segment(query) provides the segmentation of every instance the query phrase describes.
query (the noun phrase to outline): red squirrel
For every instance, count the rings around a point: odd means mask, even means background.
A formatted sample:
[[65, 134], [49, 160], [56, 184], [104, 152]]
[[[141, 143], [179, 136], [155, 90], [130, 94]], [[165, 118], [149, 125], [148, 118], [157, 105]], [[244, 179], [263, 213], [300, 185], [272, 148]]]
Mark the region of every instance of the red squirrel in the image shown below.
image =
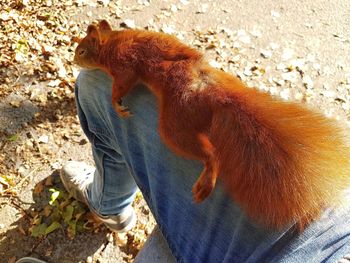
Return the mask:
[[279, 229], [294, 222], [301, 230], [311, 221], [317, 219], [325, 207], [336, 205], [341, 202], [342, 194], [350, 185], [350, 151], [343, 131], [336, 122], [298, 103], [286, 102], [252, 88], [248, 88], [236, 77], [208, 65], [200, 52], [182, 43], [171, 35], [160, 33], [138, 30], [113, 31], [107, 21], [103, 20], [97, 25], [88, 25], [87, 36], [81, 40], [75, 51], [75, 63], [86, 68], [97, 68], [106, 72], [113, 78], [112, 103], [117, 113], [124, 118], [130, 115], [129, 109], [121, 105], [121, 99], [139, 82], [145, 83], [155, 95], [159, 104], [159, 133], [165, 144], [177, 154], [184, 157], [202, 161], [205, 167], [192, 189], [195, 202], [200, 202], [207, 198], [212, 191], [219, 177], [226, 191], [251, 219], [268, 227]]

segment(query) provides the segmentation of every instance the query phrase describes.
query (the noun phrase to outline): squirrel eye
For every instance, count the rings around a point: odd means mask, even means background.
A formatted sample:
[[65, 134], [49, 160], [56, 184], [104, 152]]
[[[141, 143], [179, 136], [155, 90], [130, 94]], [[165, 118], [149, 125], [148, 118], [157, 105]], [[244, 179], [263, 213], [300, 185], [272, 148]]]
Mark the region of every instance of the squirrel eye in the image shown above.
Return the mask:
[[85, 54], [86, 50], [85, 49], [81, 49], [78, 54], [80, 55], [78, 56], [83, 56]]

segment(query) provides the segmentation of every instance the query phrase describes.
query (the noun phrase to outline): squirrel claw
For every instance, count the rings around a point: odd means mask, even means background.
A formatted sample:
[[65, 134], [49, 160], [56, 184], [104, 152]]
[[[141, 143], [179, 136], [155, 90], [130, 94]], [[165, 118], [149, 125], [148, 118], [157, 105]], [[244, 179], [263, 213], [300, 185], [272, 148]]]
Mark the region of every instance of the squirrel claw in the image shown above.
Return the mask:
[[193, 197], [195, 203], [199, 203], [203, 201], [209, 196], [213, 189], [215, 185], [216, 184], [209, 181], [211, 180], [205, 180], [204, 177], [201, 176], [194, 185], [192, 189]]
[[118, 102], [116, 104], [115, 102], [114, 108], [117, 113], [120, 117], [125, 118], [132, 116], [131, 112], [130, 111], [127, 107], [123, 106]]

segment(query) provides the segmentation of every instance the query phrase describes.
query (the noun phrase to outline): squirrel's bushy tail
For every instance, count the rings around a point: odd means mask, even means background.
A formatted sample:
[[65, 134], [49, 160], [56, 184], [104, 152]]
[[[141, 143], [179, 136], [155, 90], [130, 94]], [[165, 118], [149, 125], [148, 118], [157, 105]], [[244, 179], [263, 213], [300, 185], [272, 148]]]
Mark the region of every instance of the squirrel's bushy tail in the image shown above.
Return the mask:
[[283, 102], [252, 89], [243, 89], [229, 95], [232, 102], [223, 106], [214, 114], [210, 136], [215, 146], [220, 168], [220, 176], [228, 192], [233, 198], [253, 220], [274, 228], [281, 228], [287, 224], [297, 220], [300, 228], [319, 215], [323, 208], [338, 202], [342, 197], [341, 193], [349, 186], [350, 176], [350, 151], [343, 132], [335, 122], [316, 112], [311, 111], [299, 104]]

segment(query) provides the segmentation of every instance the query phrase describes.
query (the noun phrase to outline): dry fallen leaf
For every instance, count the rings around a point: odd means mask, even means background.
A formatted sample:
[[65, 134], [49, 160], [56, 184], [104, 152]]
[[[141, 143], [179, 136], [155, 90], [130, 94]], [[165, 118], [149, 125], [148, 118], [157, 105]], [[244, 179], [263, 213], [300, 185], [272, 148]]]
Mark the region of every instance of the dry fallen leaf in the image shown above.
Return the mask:
[[33, 192], [35, 194], [39, 194], [44, 190], [44, 186], [43, 182], [39, 182], [39, 183], [35, 185]]

